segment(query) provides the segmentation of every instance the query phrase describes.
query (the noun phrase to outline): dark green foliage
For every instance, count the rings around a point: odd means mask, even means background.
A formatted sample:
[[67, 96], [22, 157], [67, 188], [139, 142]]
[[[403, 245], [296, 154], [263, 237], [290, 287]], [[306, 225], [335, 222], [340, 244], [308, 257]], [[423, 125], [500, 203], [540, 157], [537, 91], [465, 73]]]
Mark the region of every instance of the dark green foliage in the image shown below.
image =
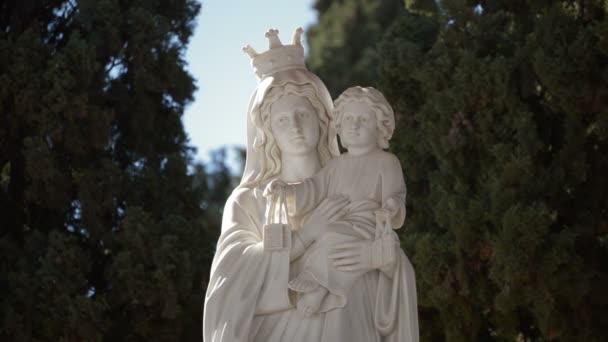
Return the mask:
[[[401, 240], [417, 271], [422, 339], [428, 341], [603, 341], [608, 334], [608, 263], [608, 221], [605, 214], [608, 207], [608, 107], [608, 10], [604, 1], [458, 1], [441, 1], [437, 11], [408, 0], [411, 11], [401, 11], [386, 31], [372, 33], [383, 37], [379, 43], [366, 43], [379, 58], [366, 68], [350, 69], [329, 57], [315, 62], [322, 79], [343, 86], [377, 84], [394, 106], [398, 123], [396, 134], [390, 148], [402, 161], [408, 187], [408, 219]], [[356, 6], [358, 0], [334, 2], [325, 8]], [[343, 84], [342, 69], [354, 70], [349, 76], [353, 83]], [[330, 47], [349, 56], [351, 45]], [[320, 23], [330, 22], [329, 10], [320, 14]], [[325, 54], [321, 51], [311, 51], [311, 57]], [[311, 41], [311, 49], [325, 48]], [[376, 74], [360, 73], [356, 70], [373, 70]], [[316, 29], [324, 34], [324, 26]], [[371, 77], [377, 81], [365, 83]]]
[[333, 75], [323, 79], [334, 98], [347, 88], [355, 83], [365, 85], [377, 85], [377, 80], [375, 67], [379, 61], [376, 46], [380, 41], [384, 32], [393, 21], [398, 13], [403, 10], [402, 0], [369, 1], [365, 0], [337, 1], [318, 0], [314, 5], [319, 12], [318, 23], [307, 30], [307, 36], [310, 49], [307, 63], [310, 70], [320, 75]]
[[[192, 162], [192, 150], [182, 127], [181, 116], [195, 89], [193, 78], [186, 71], [183, 56], [200, 5], [192, 0], [147, 1], [92, 0], [58, 1], [5, 1], [0, 4], [0, 286], [1, 293], [0, 340], [8, 341], [200, 341], [203, 295], [215, 244], [227, 186], [234, 186], [221, 157], [213, 171]], [[223, 178], [228, 179], [222, 183], [213, 180]]]

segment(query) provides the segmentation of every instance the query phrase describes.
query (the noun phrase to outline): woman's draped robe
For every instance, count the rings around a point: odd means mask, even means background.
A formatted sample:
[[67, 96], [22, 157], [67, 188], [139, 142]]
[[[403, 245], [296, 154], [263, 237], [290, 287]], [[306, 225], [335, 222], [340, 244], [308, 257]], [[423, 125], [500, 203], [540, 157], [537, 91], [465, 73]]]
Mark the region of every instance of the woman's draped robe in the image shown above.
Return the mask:
[[418, 321], [414, 269], [405, 254], [399, 249], [397, 261], [390, 275], [374, 270], [367, 273], [348, 292], [348, 303], [345, 307], [309, 317], [303, 316], [295, 309], [290, 297], [288, 287], [290, 268], [289, 250], [266, 252], [262, 245], [262, 231], [266, 201], [260, 189], [240, 187], [236, 189], [227, 201], [224, 211], [221, 234], [212, 266], [211, 275], [206, 295], [203, 328], [204, 342], [253, 342], [262, 341], [271, 342], [288, 341], [299, 342], [338, 341], [347, 340], [355, 342], [418, 342]]

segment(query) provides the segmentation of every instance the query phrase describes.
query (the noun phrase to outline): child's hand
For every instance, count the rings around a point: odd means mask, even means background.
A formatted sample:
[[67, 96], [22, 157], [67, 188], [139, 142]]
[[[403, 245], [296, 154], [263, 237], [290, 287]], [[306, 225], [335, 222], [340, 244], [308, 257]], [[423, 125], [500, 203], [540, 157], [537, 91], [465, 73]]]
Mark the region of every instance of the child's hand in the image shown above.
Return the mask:
[[384, 210], [386, 214], [389, 219], [395, 217], [399, 211], [399, 204], [392, 198], [388, 198], [385, 205], [382, 209]]
[[264, 190], [263, 195], [264, 197], [268, 197], [273, 195], [280, 191], [281, 189], [285, 189], [288, 185], [287, 183], [279, 179], [275, 179], [270, 182], [267, 185]]

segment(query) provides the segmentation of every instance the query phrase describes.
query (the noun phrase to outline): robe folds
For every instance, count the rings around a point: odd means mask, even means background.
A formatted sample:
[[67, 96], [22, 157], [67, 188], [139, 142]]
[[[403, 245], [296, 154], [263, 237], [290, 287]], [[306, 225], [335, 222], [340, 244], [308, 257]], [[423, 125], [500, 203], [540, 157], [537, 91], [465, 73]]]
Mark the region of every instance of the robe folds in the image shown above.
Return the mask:
[[323, 313], [305, 316], [295, 309], [294, 298], [288, 289], [291, 267], [289, 250], [268, 251], [263, 249], [262, 233], [266, 200], [262, 195], [262, 188], [238, 187], [227, 200], [223, 216], [222, 231], [216, 250], [206, 295], [203, 323], [203, 337], [205, 342], [329, 342], [342, 341], [365, 342], [415, 342], [419, 341], [415, 277], [413, 266], [400, 248], [395, 266], [388, 273], [375, 270], [369, 271], [354, 284], [347, 293], [348, 301], [346, 306]]

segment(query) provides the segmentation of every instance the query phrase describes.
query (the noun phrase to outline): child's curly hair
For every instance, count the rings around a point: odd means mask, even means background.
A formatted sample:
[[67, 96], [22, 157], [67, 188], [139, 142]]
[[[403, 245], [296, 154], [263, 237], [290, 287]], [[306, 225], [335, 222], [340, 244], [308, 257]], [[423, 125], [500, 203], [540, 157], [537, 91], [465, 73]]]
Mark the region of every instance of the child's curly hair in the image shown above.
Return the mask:
[[377, 127], [379, 132], [378, 141], [378, 146], [383, 149], [387, 149], [395, 128], [394, 112], [391, 106], [382, 94], [376, 89], [372, 87], [363, 87], [357, 86], [349, 88], [342, 93], [334, 102], [333, 124], [337, 132], [339, 131], [343, 115], [343, 108], [346, 103], [355, 102], [364, 102], [369, 105], [372, 109], [376, 117]]

